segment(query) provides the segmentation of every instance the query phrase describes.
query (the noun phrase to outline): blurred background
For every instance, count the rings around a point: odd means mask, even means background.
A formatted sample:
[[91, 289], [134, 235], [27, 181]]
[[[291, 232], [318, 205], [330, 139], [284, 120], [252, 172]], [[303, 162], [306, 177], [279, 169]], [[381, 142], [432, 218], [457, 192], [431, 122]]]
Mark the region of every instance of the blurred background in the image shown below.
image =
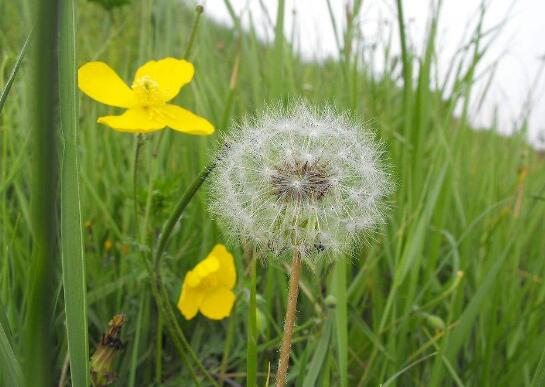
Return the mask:
[[[452, 66], [460, 52], [464, 37], [468, 36], [480, 21], [480, 15], [483, 10], [482, 29], [487, 32], [482, 44], [488, 46], [486, 55], [476, 68], [478, 80], [475, 85], [475, 92], [471, 98], [470, 120], [476, 128], [493, 128], [505, 135], [522, 128], [527, 129], [529, 141], [537, 148], [545, 148], [545, 40], [545, 24], [541, 21], [545, 11], [545, 2], [538, 0], [489, 0], [482, 3], [470, 0], [431, 2], [427, 0], [412, 0], [405, 11], [409, 44], [414, 51], [420, 53], [424, 52], [432, 15], [439, 6], [441, 21], [438, 28], [433, 71], [433, 78], [438, 89], [443, 82], [452, 87], [453, 79]], [[286, 0], [287, 11], [284, 31], [285, 37], [293, 39], [294, 49], [306, 60], [319, 61], [329, 57], [339, 58], [342, 38], [339, 33], [346, 24], [346, 11], [352, 2], [340, 1]], [[400, 55], [400, 45], [396, 35], [397, 12], [393, 1], [363, 1], [357, 22], [359, 26], [359, 34], [366, 58], [373, 61], [373, 71], [378, 75], [384, 71], [385, 62], [382, 54], [385, 47], [389, 45], [392, 55]], [[244, 0], [232, 0], [231, 4], [246, 30], [252, 18], [255, 24], [258, 37], [270, 43], [274, 36], [274, 21], [276, 6], [274, 1]], [[219, 1], [209, 1], [204, 3], [213, 19], [225, 25], [233, 26], [228, 9]], [[455, 112], [460, 113], [460, 105]]]

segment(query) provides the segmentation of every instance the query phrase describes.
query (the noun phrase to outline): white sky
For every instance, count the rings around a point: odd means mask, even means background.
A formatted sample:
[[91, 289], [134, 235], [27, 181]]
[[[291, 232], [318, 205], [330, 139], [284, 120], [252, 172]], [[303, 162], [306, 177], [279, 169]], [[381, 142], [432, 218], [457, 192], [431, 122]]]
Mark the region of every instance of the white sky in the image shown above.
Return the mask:
[[[529, 137], [533, 143], [538, 144], [538, 138], [542, 138], [545, 147], [545, 0], [487, 0], [484, 30], [488, 30], [504, 20], [505, 24], [494, 40], [477, 70], [482, 76], [474, 93], [470, 110], [473, 125], [491, 128], [495, 120], [499, 131], [506, 133], [520, 127], [521, 117], [525, 116], [524, 112], [531, 106]], [[285, 37], [295, 36], [295, 46], [305, 58], [319, 60], [328, 56], [339, 56], [326, 0], [286, 0]], [[469, 33], [476, 26], [480, 0], [443, 0], [439, 24], [437, 46], [439, 51], [438, 60], [438, 80], [443, 83], [452, 65], [452, 56], [462, 44], [468, 41]], [[399, 43], [396, 16], [395, 0], [363, 0], [363, 7], [360, 13], [359, 23], [364, 43], [382, 45], [391, 35], [393, 54], [399, 54]], [[269, 41], [273, 35], [272, 26], [276, 16], [277, 0], [230, 0], [237, 14], [242, 16], [243, 27], [248, 27], [250, 13], [261, 38]], [[405, 19], [409, 22], [408, 33], [411, 44], [420, 54], [423, 50], [430, 12], [438, 0], [404, 0]], [[233, 25], [223, 0], [209, 0], [205, 2], [205, 13], [223, 24]], [[346, 5], [351, 0], [329, 0], [340, 32], [344, 27]], [[480, 109], [477, 108], [481, 90], [487, 85], [491, 67], [496, 62], [493, 81]], [[381, 70], [380, 50], [376, 52], [375, 61], [377, 72]]]

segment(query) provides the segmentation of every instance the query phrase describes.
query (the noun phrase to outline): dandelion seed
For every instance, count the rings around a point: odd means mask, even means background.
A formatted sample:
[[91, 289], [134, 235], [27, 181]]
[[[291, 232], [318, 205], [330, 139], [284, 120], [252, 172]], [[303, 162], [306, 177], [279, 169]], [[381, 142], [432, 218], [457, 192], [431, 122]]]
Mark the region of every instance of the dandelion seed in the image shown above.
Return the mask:
[[219, 219], [230, 237], [250, 239], [263, 251], [273, 253], [261, 255], [283, 257], [301, 251], [303, 261], [312, 264], [322, 256], [337, 257], [347, 252], [354, 243], [361, 239], [363, 233], [382, 221], [384, 205], [381, 200], [390, 192], [390, 180], [380, 161], [381, 152], [368, 132], [345, 116], [336, 114], [330, 109], [318, 111], [300, 102], [292, 110], [270, 109], [261, 119], [238, 126], [226, 139], [226, 146], [218, 156], [221, 160], [210, 178], [212, 195], [211, 210]]
[[181, 88], [192, 80], [194, 73], [194, 66], [189, 62], [172, 58], [165, 58], [158, 61], [149, 61], [138, 69], [131, 87], [126, 84], [108, 65], [102, 62], [89, 62], [80, 67], [78, 71], [78, 85], [81, 91], [93, 99], [104, 104], [127, 109], [123, 114], [99, 117], [97, 121], [119, 131], [135, 133], [145, 133], [160, 130], [167, 126], [177, 131], [195, 135], [211, 135], [214, 131], [214, 127], [205, 119], [179, 106], [168, 103], [180, 92]]

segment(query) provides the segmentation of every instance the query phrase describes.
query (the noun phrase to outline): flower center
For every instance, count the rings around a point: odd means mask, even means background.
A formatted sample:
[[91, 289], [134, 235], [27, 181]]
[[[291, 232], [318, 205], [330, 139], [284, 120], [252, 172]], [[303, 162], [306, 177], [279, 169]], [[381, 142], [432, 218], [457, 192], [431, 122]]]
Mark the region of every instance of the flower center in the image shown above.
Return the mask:
[[311, 161], [303, 161], [297, 160], [294, 162], [285, 162], [275, 167], [272, 173], [270, 180], [273, 194], [285, 201], [296, 202], [321, 200], [329, 191], [332, 185], [331, 182], [332, 175], [327, 164], [319, 160]]
[[144, 75], [133, 82], [132, 88], [136, 94], [138, 99], [142, 102], [143, 106], [155, 106], [164, 103], [164, 99], [162, 98], [162, 94], [159, 88], [159, 84], [154, 80], [147, 75]]

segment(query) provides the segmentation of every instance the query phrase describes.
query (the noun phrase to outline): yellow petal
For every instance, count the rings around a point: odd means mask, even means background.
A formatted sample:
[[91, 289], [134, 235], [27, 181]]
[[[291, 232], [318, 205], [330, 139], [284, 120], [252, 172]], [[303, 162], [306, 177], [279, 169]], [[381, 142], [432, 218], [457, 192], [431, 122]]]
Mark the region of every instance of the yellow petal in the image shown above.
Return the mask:
[[215, 257], [219, 262], [219, 270], [212, 274], [217, 282], [218, 283], [228, 288], [228, 289], [232, 289], [236, 282], [236, 272], [233, 255], [227, 250], [225, 246], [221, 244], [217, 244], [210, 253], [208, 257]]
[[145, 77], [157, 82], [160, 94], [165, 102], [169, 101], [178, 94], [182, 86], [190, 82], [194, 74], [194, 67], [190, 62], [169, 57], [158, 61], [149, 61], [138, 69], [136, 73], [134, 82], [137, 83], [141, 79]]
[[187, 320], [194, 318], [197, 313], [202, 300], [204, 295], [203, 293], [191, 287], [187, 286], [187, 276], [186, 276], [178, 302], [177, 306], [180, 311]]
[[219, 262], [216, 258], [208, 256], [206, 259], [202, 261], [195, 267], [194, 272], [198, 273], [199, 276], [203, 278], [214, 272], [218, 270], [220, 266]]
[[202, 280], [202, 276], [201, 276], [196, 272], [192, 270], [187, 273], [185, 279], [184, 284], [185, 284], [190, 287], [195, 287], [199, 286]]
[[157, 119], [162, 121], [167, 126], [175, 130], [189, 134], [196, 135], [209, 135], [214, 132], [214, 128], [210, 122], [179, 106], [170, 104], [166, 104], [154, 109], [157, 111]]
[[209, 293], [204, 296], [200, 304], [200, 312], [209, 319], [218, 320], [222, 319], [230, 315], [235, 299], [234, 293], [226, 287], [220, 287]]
[[142, 108], [132, 108], [117, 116], [104, 116], [99, 118], [97, 121], [119, 131], [135, 133], [143, 133], [155, 131], [164, 128], [165, 124], [156, 120], [154, 115], [148, 109]]
[[102, 62], [89, 62], [78, 68], [78, 85], [81, 91], [93, 99], [97, 101], [111, 106], [128, 108], [134, 106], [136, 102], [134, 93], [120, 77], [106, 64]]

